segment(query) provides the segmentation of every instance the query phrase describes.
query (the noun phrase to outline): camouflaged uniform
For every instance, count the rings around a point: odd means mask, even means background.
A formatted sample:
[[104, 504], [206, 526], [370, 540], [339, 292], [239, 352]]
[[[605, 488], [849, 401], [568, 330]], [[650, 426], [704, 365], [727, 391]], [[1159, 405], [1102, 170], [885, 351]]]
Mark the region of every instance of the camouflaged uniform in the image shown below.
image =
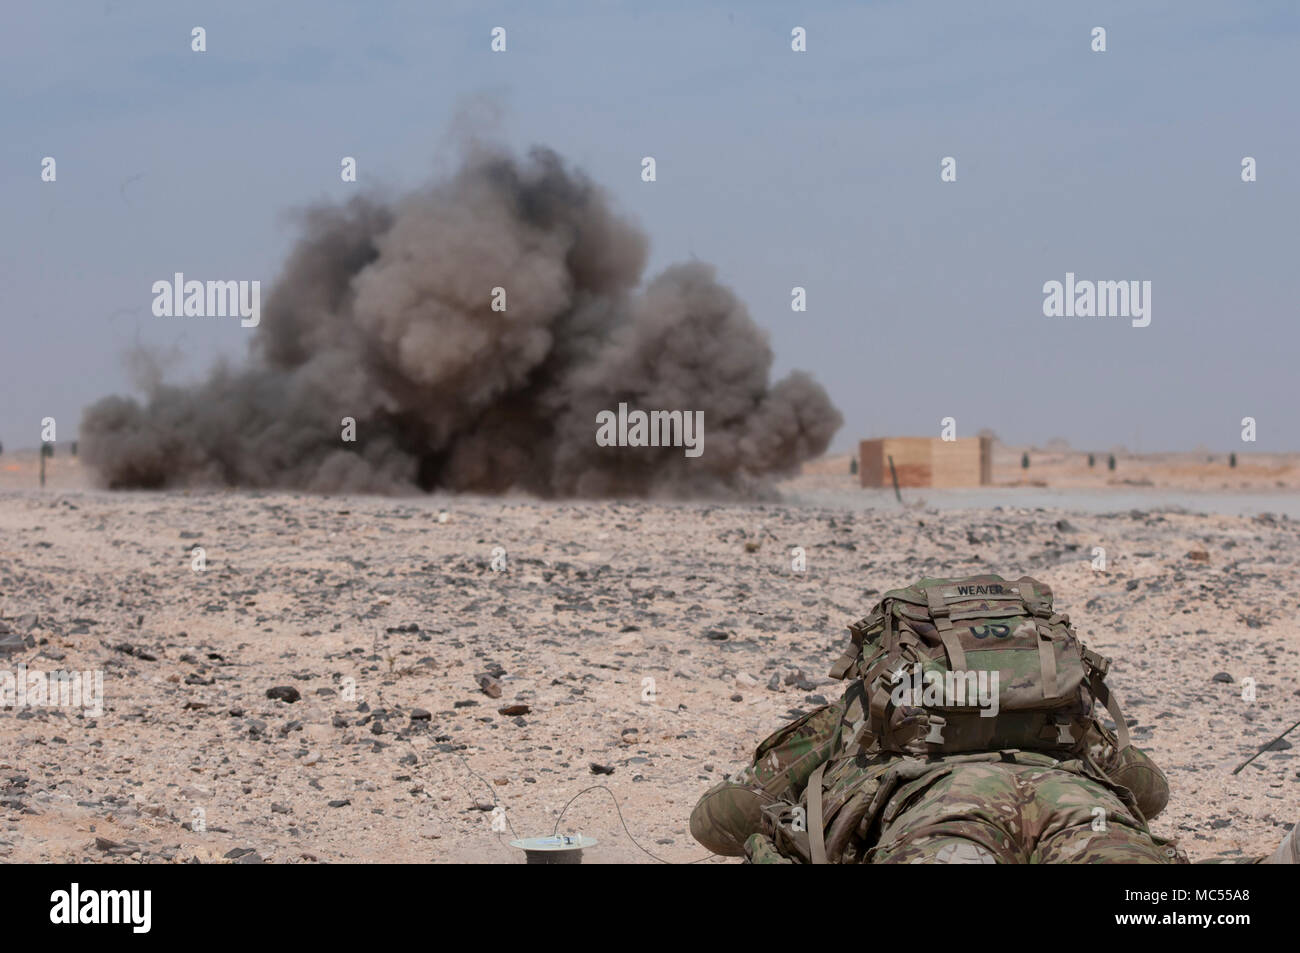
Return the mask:
[[[1079, 643], [1067, 616], [1053, 610], [1051, 588], [1028, 576], [1012, 581], [988, 573], [963, 579], [927, 579], [887, 593], [871, 614], [850, 627], [851, 645], [832, 670], [833, 678], [852, 677], [840, 702], [816, 709], [761, 743], [749, 768], [707, 792], [691, 816], [692, 835], [711, 850], [760, 862], [863, 863], [1186, 863], [1185, 855], [1152, 835], [1146, 826], [1168, 803], [1168, 781], [1151, 760], [1131, 743], [1118, 706], [1103, 682], [1108, 662]], [[1001, 708], [988, 720], [966, 694], [948, 702], [894, 694], [906, 665], [956, 684], [973, 674], [988, 675]], [[1093, 715], [1094, 703], [1105, 704], [1117, 724], [1118, 738]]]
[[[706, 792], [691, 815], [691, 831], [697, 840], [718, 854], [747, 857], [754, 863], [810, 862], [813, 856], [806, 830], [819, 820], [811, 815], [805, 790], [815, 773], [823, 791], [821, 806], [826, 863], [1187, 863], [1185, 855], [1150, 833], [1145, 822], [1168, 803], [1167, 781], [1152, 761], [1134, 747], [1119, 759], [1115, 737], [1096, 722], [1085, 756], [1064, 761], [1037, 752], [1007, 751], [924, 758], [865, 752], [845, 754], [846, 719], [853, 687], [840, 702], [816, 709], [771, 736], [757, 748], [752, 765]], [[1132, 786], [1125, 787], [1106, 774], [1108, 768]]]
[[[959, 579], [926, 579], [886, 594], [871, 614], [850, 626], [851, 644], [830, 674], [851, 679], [841, 700], [806, 714], [759, 744], [750, 766], [706, 792], [691, 815], [691, 834], [710, 850], [760, 863], [1189, 863], [1185, 853], [1150, 832], [1147, 823], [1165, 808], [1170, 794], [1166, 777], [1144, 752], [1132, 745], [1122, 714], [1104, 680], [1109, 662], [1081, 644], [1064, 614], [1054, 611], [1050, 588], [1028, 576], [1011, 582], [994, 574]], [[1300, 829], [1297, 824], [1269, 858], [1224, 857], [1207, 863], [1300, 864]], [[992, 692], [972, 704], [970, 690], [931, 698], [930, 688], [976, 685], [987, 674]], [[906, 665], [935, 680], [923, 690], [902, 688]], [[1113, 733], [1094, 714], [1096, 704], [1106, 706], [1117, 728]]]

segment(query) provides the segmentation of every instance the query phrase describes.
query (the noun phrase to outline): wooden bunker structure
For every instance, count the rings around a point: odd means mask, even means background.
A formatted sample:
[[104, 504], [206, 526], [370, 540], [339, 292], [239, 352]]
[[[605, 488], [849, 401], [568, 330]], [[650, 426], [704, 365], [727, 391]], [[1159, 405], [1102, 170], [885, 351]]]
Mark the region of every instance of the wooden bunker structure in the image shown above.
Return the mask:
[[911, 437], [887, 437], [860, 441], [858, 474], [863, 488], [892, 487], [889, 458], [892, 458], [900, 487], [968, 487], [992, 484], [992, 437], [963, 438], [947, 441], [937, 438]]

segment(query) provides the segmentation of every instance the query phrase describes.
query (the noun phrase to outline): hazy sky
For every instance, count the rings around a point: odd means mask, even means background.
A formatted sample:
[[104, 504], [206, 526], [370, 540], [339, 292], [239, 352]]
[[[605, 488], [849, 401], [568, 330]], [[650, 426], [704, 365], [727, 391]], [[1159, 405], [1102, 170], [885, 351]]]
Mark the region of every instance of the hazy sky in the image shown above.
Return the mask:
[[[36, 445], [42, 416], [57, 418], [61, 443], [74, 436], [82, 408], [103, 394], [130, 390], [123, 354], [134, 340], [177, 355], [168, 377], [194, 379], [219, 356], [241, 360], [252, 332], [234, 319], [153, 317], [151, 284], [180, 270], [197, 279], [261, 279], [264, 297], [295, 235], [286, 210], [356, 193], [339, 178], [341, 156], [356, 156], [361, 184], [402, 192], [451, 167], [451, 120], [469, 102], [500, 106], [499, 138], [519, 148], [547, 143], [586, 171], [651, 235], [650, 273], [690, 256], [713, 262], [771, 336], [777, 371], [810, 369], [846, 416], [836, 449], [877, 434], [938, 434], [941, 417], [956, 416], [959, 437], [989, 426], [1012, 443], [1065, 437], [1078, 447], [1299, 450], [1296, 226], [1300, 197], [1300, 10], [1294, 2], [952, 3], [517, 3], [7, 2], [0, 31], [0, 440], [8, 447]], [[1151, 326], [1135, 329], [1126, 318], [1045, 318], [1043, 282], [1078, 279], [1151, 281]], [[1241, 417], [1258, 419], [1258, 444], [1240, 443]], [[807, 288], [808, 312], [791, 312], [791, 287]], [[940, 182], [942, 157], [957, 158], [957, 182]], [[207, 29], [207, 53], [190, 51], [192, 27]], [[492, 27], [507, 29], [507, 52], [490, 52]], [[1241, 182], [1242, 157], [1257, 159], [1258, 182]], [[644, 155], [657, 158], [658, 182], [640, 180]], [[42, 157], [57, 159], [57, 182], [40, 181]], [[807, 53], [791, 51], [792, 27], [807, 29]], [[1107, 28], [1107, 52], [1091, 51], [1093, 26]]]

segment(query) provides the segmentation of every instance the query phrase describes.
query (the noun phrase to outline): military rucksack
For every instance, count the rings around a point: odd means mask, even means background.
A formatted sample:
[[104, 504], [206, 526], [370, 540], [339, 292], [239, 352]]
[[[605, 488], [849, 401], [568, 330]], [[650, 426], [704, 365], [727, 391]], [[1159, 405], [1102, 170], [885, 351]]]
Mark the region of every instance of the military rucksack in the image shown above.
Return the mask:
[[1050, 587], [1026, 575], [1013, 583], [992, 574], [956, 579], [925, 578], [909, 587], [888, 591], [869, 615], [849, 627], [852, 644], [830, 672], [833, 678], [861, 678], [860, 731], [884, 751], [918, 755], [1021, 749], [1078, 755], [1083, 752], [1096, 700], [1106, 706], [1115, 722], [1120, 751], [1130, 746], [1129, 732], [1117, 704], [1103, 681], [1110, 662], [1081, 644], [1066, 615], [1054, 612]]

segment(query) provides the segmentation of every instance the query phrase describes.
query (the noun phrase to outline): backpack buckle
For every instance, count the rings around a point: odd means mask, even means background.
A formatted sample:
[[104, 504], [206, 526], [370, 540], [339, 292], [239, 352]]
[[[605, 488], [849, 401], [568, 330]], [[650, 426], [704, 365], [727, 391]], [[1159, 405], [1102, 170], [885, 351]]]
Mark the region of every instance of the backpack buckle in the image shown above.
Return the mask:
[[938, 586], [932, 586], [923, 590], [926, 596], [929, 613], [939, 631], [944, 632], [952, 628], [951, 609], [947, 604], [942, 593], [942, 589]]
[[929, 721], [929, 732], [923, 741], [928, 744], [944, 744], [944, 739], [942, 735], [942, 730], [946, 725], [946, 720], [939, 716], [931, 715]]
[[1097, 675], [1103, 678], [1108, 674], [1110, 664], [1110, 660], [1106, 657], [1083, 646], [1082, 655], [1085, 663], [1095, 671]]

